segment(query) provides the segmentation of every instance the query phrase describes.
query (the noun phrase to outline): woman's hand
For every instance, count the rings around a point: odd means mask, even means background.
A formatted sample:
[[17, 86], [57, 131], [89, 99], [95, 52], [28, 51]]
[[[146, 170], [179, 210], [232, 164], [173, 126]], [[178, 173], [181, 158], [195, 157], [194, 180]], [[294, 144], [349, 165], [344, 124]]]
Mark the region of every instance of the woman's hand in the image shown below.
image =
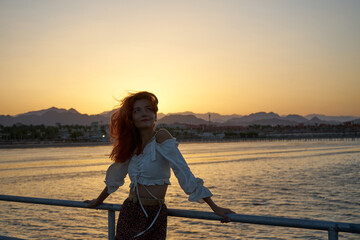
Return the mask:
[[98, 198], [91, 200], [85, 200], [84, 203], [88, 203], [88, 206], [86, 207], [92, 208], [96, 207], [104, 202], [105, 199], [109, 196], [108, 189], [106, 186], [104, 189], [98, 197]]
[[207, 198], [203, 198], [203, 199], [210, 207], [214, 212], [216, 214], [223, 218], [224, 219], [220, 221], [223, 223], [229, 222], [231, 221], [229, 217], [225, 214], [232, 213], [236, 213], [231, 210], [226, 208], [223, 208], [218, 206], [212, 201], [211, 197], [205, 197]]
[[96, 207], [102, 203], [97, 200], [99, 199], [94, 199], [92, 200], [85, 200], [84, 203], [88, 203], [87, 207], [92, 208]]
[[214, 213], [224, 218], [225, 219], [220, 221], [223, 223], [226, 223], [231, 221], [229, 217], [225, 214], [232, 213], [236, 213], [231, 210], [226, 208], [223, 208], [218, 206], [214, 206], [213, 208], [212, 206], [212, 211], [213, 209]]

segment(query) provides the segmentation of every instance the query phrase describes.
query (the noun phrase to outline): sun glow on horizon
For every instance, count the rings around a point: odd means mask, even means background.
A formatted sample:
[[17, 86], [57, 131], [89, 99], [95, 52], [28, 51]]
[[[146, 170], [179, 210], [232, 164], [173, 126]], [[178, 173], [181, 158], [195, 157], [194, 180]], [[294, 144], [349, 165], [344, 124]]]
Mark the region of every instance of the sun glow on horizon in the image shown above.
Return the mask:
[[360, 50], [359, 46], [360, 38], [360, 2], [314, 1], [227, 1], [169, 2], [165, 1], [111, 2], [111, 8], [106, 3], [94, 1], [82, 1], [20, 2], [6, 1], [0, 2], [0, 25], [2, 37], [0, 41], [0, 77], [1, 81], [0, 96], [0, 115], [11, 115], [55, 107], [68, 109], [73, 108], [81, 113], [96, 114], [113, 109], [128, 91], [151, 91], [159, 98], [159, 112], [170, 113], [189, 111], [200, 113], [214, 112], [226, 115], [234, 114], [245, 115], [257, 112], [274, 112], [280, 115], [294, 114], [305, 115], [314, 113], [330, 115], [347, 115], [360, 116], [360, 110], [357, 106], [360, 101]]

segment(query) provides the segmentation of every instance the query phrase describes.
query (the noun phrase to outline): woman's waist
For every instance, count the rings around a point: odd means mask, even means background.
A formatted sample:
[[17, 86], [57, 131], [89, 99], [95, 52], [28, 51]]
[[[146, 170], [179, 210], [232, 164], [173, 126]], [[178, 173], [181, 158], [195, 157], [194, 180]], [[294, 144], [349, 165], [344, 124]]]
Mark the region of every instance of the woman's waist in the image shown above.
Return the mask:
[[132, 186], [130, 189], [130, 195], [137, 195], [137, 193], [138, 190], [139, 197], [142, 198], [151, 198], [153, 199], [155, 197], [159, 199], [164, 199], [165, 197], [168, 185], [168, 184], [165, 183], [161, 185], [149, 185], [137, 184], [137, 188], [139, 189], [136, 191], [135, 186]]
[[165, 184], [167, 185], [171, 185], [171, 183], [169, 177], [156, 177], [133, 175], [135, 176], [129, 175], [131, 181], [130, 185], [130, 189], [131, 188], [136, 184], [148, 186], [160, 186]]

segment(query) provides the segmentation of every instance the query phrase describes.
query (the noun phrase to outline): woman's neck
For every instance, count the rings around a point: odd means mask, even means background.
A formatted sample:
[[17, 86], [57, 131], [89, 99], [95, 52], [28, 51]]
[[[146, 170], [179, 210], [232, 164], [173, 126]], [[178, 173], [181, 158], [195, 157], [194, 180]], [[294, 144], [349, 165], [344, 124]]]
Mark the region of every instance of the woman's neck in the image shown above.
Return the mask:
[[144, 146], [151, 140], [154, 135], [155, 131], [152, 129], [141, 129], [140, 132], [141, 137], [142, 141], [142, 145]]

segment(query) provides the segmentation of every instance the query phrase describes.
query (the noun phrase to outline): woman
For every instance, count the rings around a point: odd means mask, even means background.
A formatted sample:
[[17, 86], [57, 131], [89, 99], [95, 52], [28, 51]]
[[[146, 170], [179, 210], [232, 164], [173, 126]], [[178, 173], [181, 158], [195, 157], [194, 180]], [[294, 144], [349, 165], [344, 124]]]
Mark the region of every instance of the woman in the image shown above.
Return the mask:
[[147, 92], [138, 92], [125, 97], [121, 102], [120, 108], [111, 116], [110, 134], [114, 144], [110, 157], [116, 161], [107, 170], [105, 182], [106, 186], [98, 198], [85, 201], [89, 207], [95, 207], [100, 204], [112, 193], [124, 184], [124, 179], [128, 173], [131, 180], [129, 197], [124, 202], [121, 209], [117, 225], [116, 239], [166, 239], [167, 209], [164, 201], [170, 177], [170, 167], [172, 168], [182, 188], [189, 196], [189, 201], [196, 202], [206, 202], [215, 213], [224, 218], [223, 222], [229, 222], [230, 218], [225, 214], [233, 212], [229, 209], [221, 208], [214, 203], [211, 198], [212, 194], [203, 184], [202, 180], [194, 177], [178, 148], [178, 143], [167, 130], [162, 129], [157, 132], [154, 131], [158, 108], [158, 99], [154, 94]]

